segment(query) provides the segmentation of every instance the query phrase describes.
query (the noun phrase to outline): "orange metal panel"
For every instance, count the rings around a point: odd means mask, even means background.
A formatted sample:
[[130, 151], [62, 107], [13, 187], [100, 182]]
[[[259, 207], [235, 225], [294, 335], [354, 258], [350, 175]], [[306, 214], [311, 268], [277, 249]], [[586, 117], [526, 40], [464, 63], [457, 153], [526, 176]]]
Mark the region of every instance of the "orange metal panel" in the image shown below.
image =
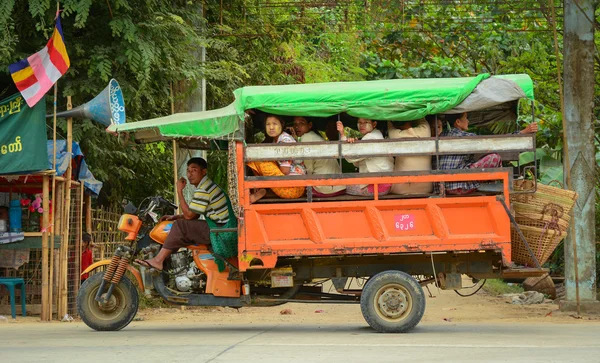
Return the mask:
[[476, 203], [478, 204], [464, 203], [449, 205], [441, 205], [440, 207], [443, 219], [444, 219], [448, 227], [450, 235], [473, 234], [490, 234], [494, 233], [493, 223], [489, 220], [494, 217], [489, 215], [488, 210], [488, 203]]
[[[487, 249], [502, 249], [506, 252], [506, 244], [510, 244], [510, 222], [495, 197], [472, 197], [468, 198], [439, 198], [404, 200], [393, 200], [280, 204], [274, 210], [272, 205], [253, 205], [246, 211], [245, 238], [245, 253], [261, 260], [263, 255], [294, 256], [371, 253], [429, 252], [436, 251], [463, 251]], [[314, 212], [314, 226], [310, 226], [306, 218], [301, 216]], [[311, 238], [310, 229], [316, 230], [311, 235], [323, 236], [322, 241]], [[510, 262], [510, 254], [505, 254], [505, 259]]]
[[[270, 243], [275, 243], [287, 241], [304, 240], [310, 240], [309, 237], [307, 227], [302, 217], [302, 209], [297, 209], [295, 210], [271, 210], [258, 214], [259, 223], [263, 225], [267, 240]], [[293, 227], [292, 231], [288, 230]]]
[[207, 279], [205, 291], [206, 294], [213, 294], [214, 296], [225, 297], [239, 297], [241, 292], [241, 280], [228, 280], [229, 272], [229, 268], [222, 272], [219, 272], [213, 257], [208, 250], [199, 248], [192, 250], [193, 258], [197, 266], [207, 275]]
[[330, 242], [333, 240], [360, 239], [365, 239], [372, 238], [372, 234], [371, 229], [365, 215], [365, 208], [352, 206], [352, 203], [349, 203], [346, 208], [341, 207], [333, 208], [318, 208], [313, 210], [323, 231], [325, 241]]

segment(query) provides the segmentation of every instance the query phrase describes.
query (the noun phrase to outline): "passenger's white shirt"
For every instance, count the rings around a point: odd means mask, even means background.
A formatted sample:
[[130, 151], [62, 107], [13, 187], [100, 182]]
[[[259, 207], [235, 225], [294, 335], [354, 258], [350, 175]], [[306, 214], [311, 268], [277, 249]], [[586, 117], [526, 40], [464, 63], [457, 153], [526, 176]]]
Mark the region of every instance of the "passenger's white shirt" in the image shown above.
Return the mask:
[[[429, 124], [424, 118], [418, 121], [416, 126], [403, 130], [395, 128], [391, 122], [388, 125], [389, 139], [415, 138], [427, 138], [431, 137], [431, 133]], [[432, 170], [431, 161], [431, 156], [427, 155], [425, 156], [399, 156], [395, 157], [395, 171], [407, 171], [428, 170]], [[432, 183], [404, 183], [402, 184], [396, 184], [392, 185], [391, 192], [395, 194], [422, 194], [431, 193], [433, 188]]]
[[[393, 171], [394, 165], [394, 161], [392, 157], [385, 157], [369, 157], [354, 159], [346, 159], [347, 161], [352, 163], [359, 168], [359, 173], [366, 173], [389, 172]], [[376, 129], [367, 134], [363, 136], [362, 141], [370, 140], [383, 140], [383, 136], [380, 130]], [[361, 185], [361, 187], [365, 187], [367, 185]]]
[[[304, 161], [308, 174], [341, 174], [341, 169], [337, 159], [306, 159]], [[310, 131], [299, 137], [298, 142], [321, 142], [326, 141], [314, 131]], [[344, 186], [315, 186], [314, 189], [323, 194], [333, 194], [347, 188]]]

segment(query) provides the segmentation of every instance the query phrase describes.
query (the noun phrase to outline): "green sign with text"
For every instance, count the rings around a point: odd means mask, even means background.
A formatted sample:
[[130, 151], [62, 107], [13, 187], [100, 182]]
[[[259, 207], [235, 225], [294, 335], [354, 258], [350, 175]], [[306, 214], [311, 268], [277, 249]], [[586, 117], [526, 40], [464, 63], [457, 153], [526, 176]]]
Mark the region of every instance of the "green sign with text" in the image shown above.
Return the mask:
[[45, 113], [45, 98], [41, 99], [32, 109], [28, 105], [19, 93], [0, 101], [0, 174], [18, 174], [48, 169], [48, 158]]

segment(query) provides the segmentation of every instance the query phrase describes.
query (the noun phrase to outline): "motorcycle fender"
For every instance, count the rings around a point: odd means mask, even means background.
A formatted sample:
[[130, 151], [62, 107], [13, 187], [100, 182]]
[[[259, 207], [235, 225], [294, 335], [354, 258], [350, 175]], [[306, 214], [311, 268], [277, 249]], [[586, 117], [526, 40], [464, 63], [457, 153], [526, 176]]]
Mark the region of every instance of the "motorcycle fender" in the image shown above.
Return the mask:
[[[143, 292], [144, 290], [144, 286], [140, 272], [134, 267], [128, 264], [127, 269], [127, 270], [133, 274], [137, 281], [138, 289]], [[105, 260], [102, 260], [95, 263], [94, 263], [86, 268], [81, 274], [82, 275], [86, 273], [88, 273], [94, 270], [99, 267], [109, 265], [111, 262], [110, 258]]]

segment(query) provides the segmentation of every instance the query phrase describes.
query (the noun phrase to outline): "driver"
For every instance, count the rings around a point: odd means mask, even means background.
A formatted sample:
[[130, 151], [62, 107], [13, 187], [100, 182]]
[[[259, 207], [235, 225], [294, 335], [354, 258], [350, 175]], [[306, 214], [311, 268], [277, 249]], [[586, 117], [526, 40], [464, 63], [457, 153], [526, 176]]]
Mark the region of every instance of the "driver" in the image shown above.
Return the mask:
[[187, 162], [187, 179], [195, 188], [192, 201], [188, 204], [184, 197], [183, 190], [186, 185], [186, 179], [181, 177], [177, 183], [177, 191], [180, 202], [180, 209], [184, 214], [164, 216], [160, 220], [174, 221], [170, 232], [157, 256], [148, 260], [137, 259], [136, 264], [162, 271], [164, 260], [173, 253], [184, 247], [191, 245], [210, 245], [209, 227], [206, 221], [198, 219], [202, 215], [216, 222], [218, 226], [224, 226], [229, 220], [229, 215], [226, 196], [222, 189], [207, 176], [207, 162], [204, 158], [194, 157]]

